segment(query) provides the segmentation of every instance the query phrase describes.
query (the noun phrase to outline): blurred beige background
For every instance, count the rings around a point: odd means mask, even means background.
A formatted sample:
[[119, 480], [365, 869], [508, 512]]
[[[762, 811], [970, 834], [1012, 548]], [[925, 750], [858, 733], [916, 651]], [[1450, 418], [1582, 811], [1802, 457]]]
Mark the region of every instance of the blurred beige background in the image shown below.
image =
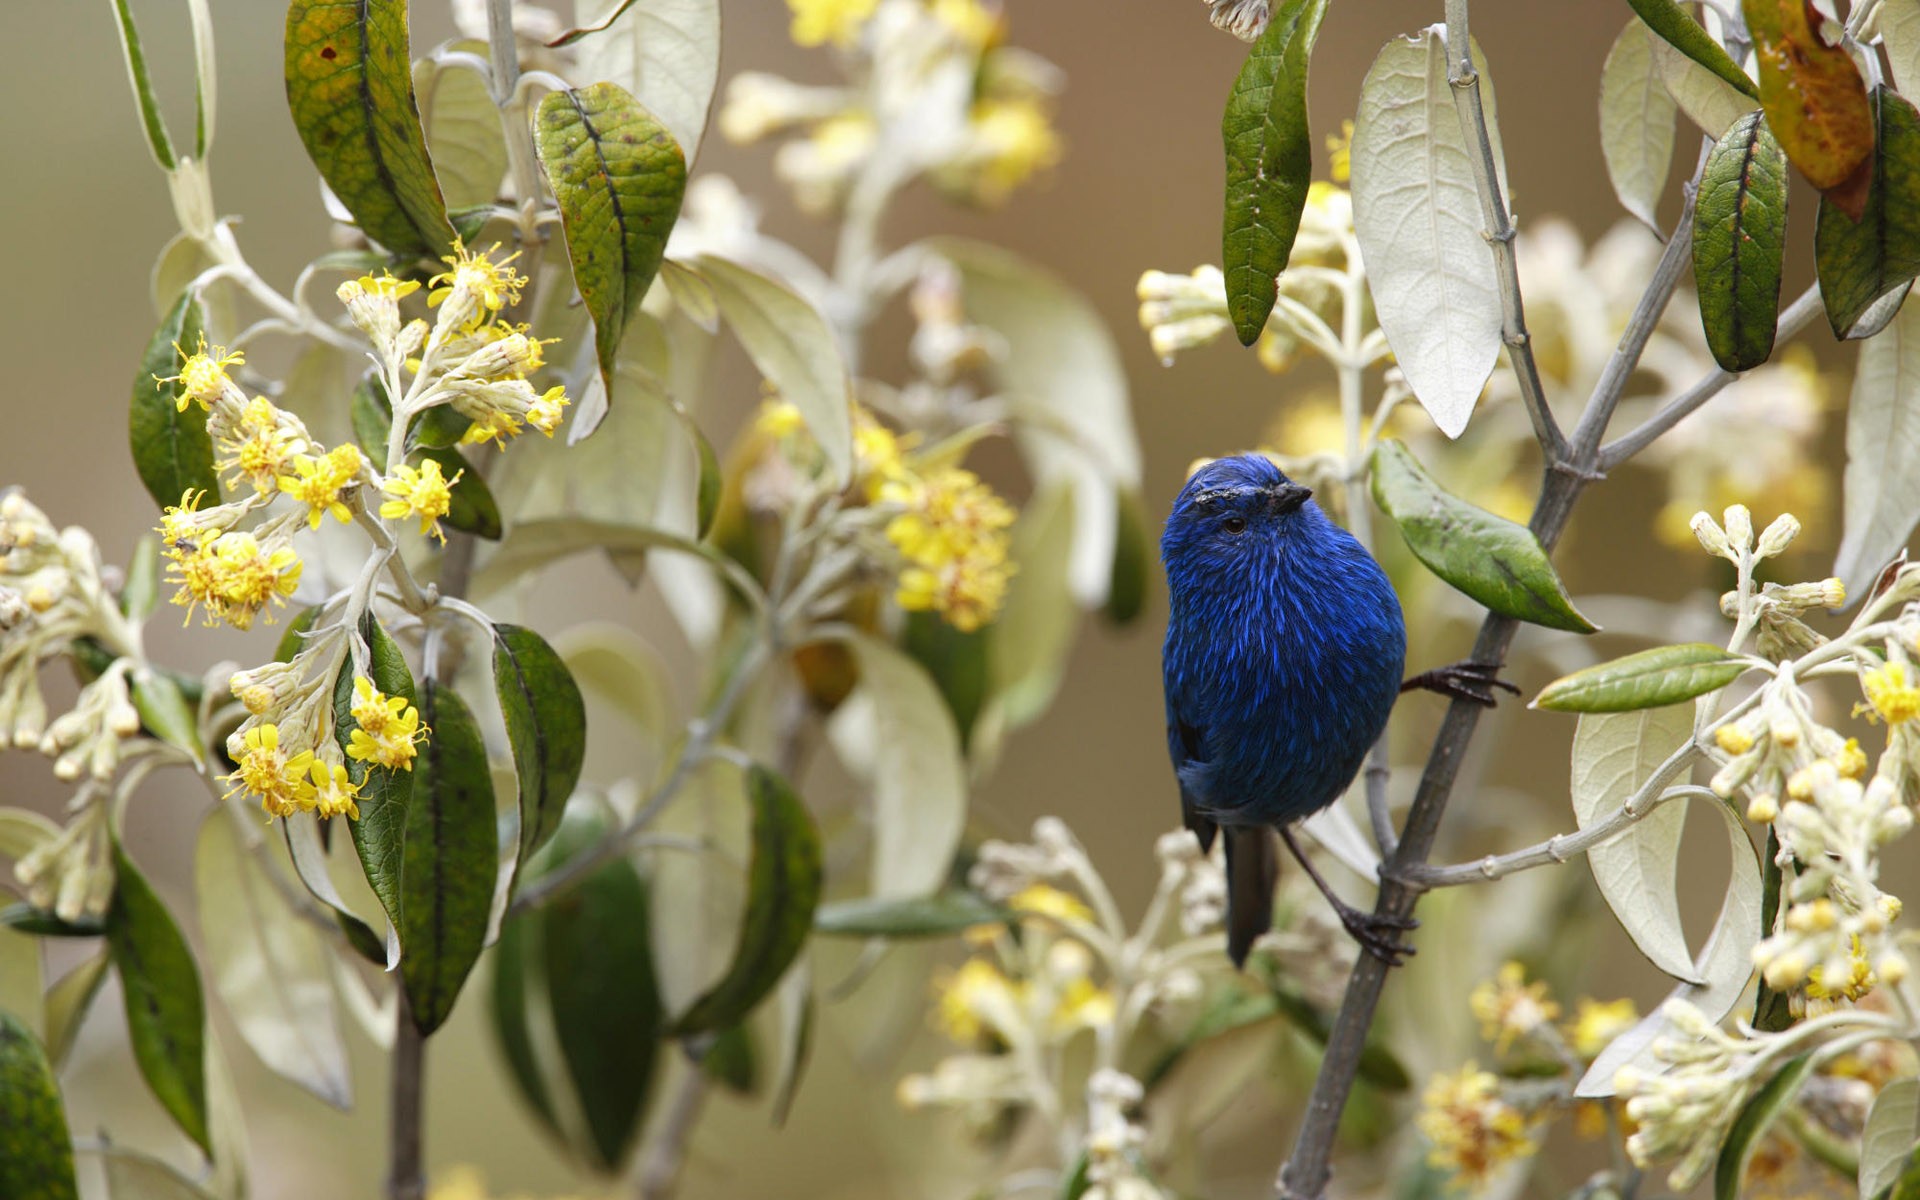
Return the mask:
[[[918, 189], [899, 206], [886, 231], [890, 245], [922, 232], [952, 230], [1004, 243], [1046, 265], [1088, 292], [1115, 332], [1129, 368], [1155, 520], [1192, 458], [1251, 444], [1294, 389], [1320, 381], [1313, 368], [1277, 380], [1231, 344], [1184, 356], [1171, 371], [1154, 361], [1135, 323], [1134, 281], [1146, 267], [1183, 271], [1219, 257], [1220, 107], [1245, 49], [1209, 26], [1200, 0], [1008, 0], [1012, 40], [1061, 64], [1069, 81], [1058, 112], [1069, 154], [1050, 178], [995, 213], [967, 214]], [[1, 5], [0, 160], [8, 164], [0, 214], [13, 246], [3, 295], [10, 366], [0, 483], [21, 483], [56, 522], [88, 525], [117, 562], [155, 517], [126, 457], [124, 416], [129, 379], [152, 324], [146, 273], [173, 226], [163, 184], [140, 139], [106, 0], [7, 0]], [[1019, 836], [1039, 813], [1063, 813], [1135, 904], [1151, 882], [1151, 840], [1176, 819], [1162, 739], [1156, 656], [1165, 607], [1157, 592], [1134, 628], [1087, 627], [1058, 705], [1038, 726], [1016, 737], [978, 804], [981, 828]], [[761, 1110], [722, 1101], [696, 1145], [688, 1196], [909, 1196], [914, 1157], [956, 1140], [936, 1119], [898, 1115], [890, 1095], [899, 1071], [931, 1061], [929, 1044], [870, 1076], [856, 1071], [850, 1046], [825, 1038], [790, 1126], [771, 1131]], [[1564, 214], [1591, 240], [1619, 216], [1600, 163], [1594, 108], [1600, 61], [1628, 12], [1623, 4], [1479, 0], [1474, 25], [1492, 66], [1519, 219]], [[211, 167], [220, 212], [243, 215], [239, 238], [261, 273], [282, 288], [325, 241], [328, 227], [280, 85], [282, 5], [262, 0], [213, 0], [219, 31], [219, 130]], [[251, 1122], [257, 1194], [271, 1200], [373, 1196], [383, 1161], [384, 1080], [377, 1052], [356, 1033], [358, 1109], [337, 1115], [243, 1059], [238, 1065]], [[474, 992], [430, 1052], [430, 1162], [475, 1162], [500, 1190], [561, 1191], [577, 1185], [505, 1095]], [[1592, 488], [1580, 516], [1573, 592], [1638, 589], [1672, 597], [1709, 581], [1704, 558], [1650, 557], [1642, 550], [1652, 499], [1626, 478]], [[145, 1095], [124, 1053], [117, 998], [103, 996], [65, 1083], [76, 1134], [109, 1120], [117, 1139], [163, 1150], [183, 1145]], [[1441, 18], [1440, 4], [1352, 0], [1332, 6], [1316, 54], [1311, 108], [1319, 132], [1336, 130], [1381, 42]], [[1485, 777], [1532, 790], [1546, 819], [1564, 820], [1564, 753], [1572, 722], [1507, 706], [1477, 743], [1507, 747]], [[154, 789], [135, 806], [130, 843], [182, 916], [190, 907], [187, 860], [201, 801], [192, 789]], [[727, 0], [723, 77], [747, 67], [824, 80], [830, 63], [787, 42], [785, 7], [776, 0]], [[1291, 1129], [1263, 1102], [1222, 1135], [1223, 1195], [1258, 1195]], [[768, 147], [732, 148], [713, 136], [699, 169], [733, 174], [749, 194], [765, 197], [771, 229], [818, 253], [830, 232], [795, 215], [770, 177]], [[175, 0], [135, 3], [175, 128], [190, 128], [185, 7]], [[183, 663], [258, 653], [266, 637], [176, 630], [162, 620], [156, 650]], [[1664, 989], [1602, 913], [1607, 995], [1631, 991], [1644, 1005]], [[64, 797], [41, 761], [16, 753], [0, 761], [4, 802], [50, 810]], [[589, 586], [551, 616], [621, 615], [630, 603], [609, 572], [583, 567], [566, 576]], [[1439, 704], [1419, 704], [1401, 723], [1399, 762], [1415, 761]], [[451, 31], [439, 4], [418, 0], [414, 38], [424, 47]], [[1411, 663], [1428, 667], [1460, 656], [1465, 644], [1414, 646]], [[883, 331], [874, 339], [876, 374], [896, 373], [902, 357]], [[736, 361], [729, 369], [743, 404], [754, 385]], [[1704, 853], [1703, 876], [1717, 876], [1725, 850]], [[1546, 671], [1524, 665], [1517, 681], [1535, 689]], [[1809, 273], [1799, 261], [1787, 281], [1791, 295]], [[1710, 898], [1697, 895], [1689, 912], [1710, 918]], [[1463, 1015], [1466, 979], [1449, 991]]]

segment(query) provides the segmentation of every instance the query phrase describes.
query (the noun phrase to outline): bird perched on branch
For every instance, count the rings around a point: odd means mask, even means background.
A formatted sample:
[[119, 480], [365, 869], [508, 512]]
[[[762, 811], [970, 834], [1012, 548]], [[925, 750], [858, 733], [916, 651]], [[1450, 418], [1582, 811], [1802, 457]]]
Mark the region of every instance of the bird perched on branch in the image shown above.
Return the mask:
[[1228, 951], [1237, 966], [1271, 923], [1277, 860], [1272, 831], [1276, 829], [1361, 945], [1391, 964], [1410, 951], [1397, 936], [1414, 922], [1378, 916], [1342, 902], [1302, 853], [1290, 826], [1332, 804], [1352, 782], [1403, 689], [1423, 687], [1491, 705], [1496, 668], [1467, 662], [1402, 681], [1406, 632], [1399, 600], [1383, 570], [1360, 542], [1333, 523], [1302, 487], [1262, 455], [1215, 459], [1194, 472], [1178, 495], [1160, 542], [1172, 607], [1162, 656], [1169, 750], [1179, 783], [1184, 820], [1206, 850], [1223, 829], [1228, 880]]

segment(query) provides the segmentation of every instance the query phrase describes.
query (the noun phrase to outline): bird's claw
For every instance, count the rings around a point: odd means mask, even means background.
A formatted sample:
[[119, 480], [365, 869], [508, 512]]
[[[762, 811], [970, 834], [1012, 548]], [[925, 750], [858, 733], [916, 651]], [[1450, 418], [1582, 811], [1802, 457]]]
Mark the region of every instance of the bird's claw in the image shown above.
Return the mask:
[[1522, 694], [1517, 686], [1498, 677], [1499, 665], [1467, 661], [1434, 669], [1409, 678], [1401, 686], [1401, 692], [1418, 689], [1427, 690], [1487, 707], [1494, 707], [1496, 700], [1493, 689], [1498, 688], [1516, 696]]
[[1399, 934], [1417, 928], [1420, 922], [1412, 918], [1349, 909], [1340, 914], [1344, 928], [1364, 950], [1390, 967], [1402, 966], [1405, 959], [1416, 953], [1415, 949], [1400, 940]]

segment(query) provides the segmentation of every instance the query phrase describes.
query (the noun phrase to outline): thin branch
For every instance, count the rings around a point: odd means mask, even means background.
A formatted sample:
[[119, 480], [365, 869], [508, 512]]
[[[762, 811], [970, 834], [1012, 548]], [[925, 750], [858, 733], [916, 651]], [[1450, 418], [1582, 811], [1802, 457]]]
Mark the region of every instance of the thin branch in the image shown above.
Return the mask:
[[390, 1095], [390, 1152], [387, 1191], [388, 1200], [420, 1200], [425, 1194], [422, 1134], [425, 1037], [415, 1025], [404, 986], [396, 986], [395, 1024]]
[[1567, 443], [1548, 405], [1526, 324], [1514, 246], [1516, 232], [1502, 190], [1469, 36], [1467, 0], [1446, 0], [1448, 76], [1468, 150], [1486, 226], [1484, 234], [1493, 253], [1502, 309], [1502, 336], [1537, 439], [1549, 461], [1562, 457]]
[[[1686, 391], [1670, 400], [1638, 427], [1605, 446], [1599, 453], [1601, 470], [1609, 470], [1630, 459], [1698, 409], [1740, 376], [1717, 368]], [[1781, 315], [1776, 334], [1776, 342], [1790, 338], [1808, 325], [1821, 310], [1821, 298], [1817, 283], [1809, 286]]]
[[649, 1141], [638, 1167], [638, 1194], [642, 1200], [666, 1200], [674, 1194], [687, 1153], [687, 1147], [703, 1109], [708, 1089], [707, 1077], [700, 1064], [690, 1056], [686, 1068], [659, 1128]]
[[[1429, 888], [1456, 886], [1497, 880], [1525, 869], [1561, 864], [1613, 839], [1672, 800], [1686, 798], [1718, 799], [1710, 789], [1691, 785], [1665, 789], [1649, 796], [1647, 787], [1639, 790], [1627, 803], [1596, 824], [1570, 834], [1563, 834], [1522, 850], [1487, 857], [1479, 862], [1440, 866], [1416, 863], [1406, 872], [1407, 881]], [[1696, 747], [1691, 742], [1681, 749], [1689, 753]]]

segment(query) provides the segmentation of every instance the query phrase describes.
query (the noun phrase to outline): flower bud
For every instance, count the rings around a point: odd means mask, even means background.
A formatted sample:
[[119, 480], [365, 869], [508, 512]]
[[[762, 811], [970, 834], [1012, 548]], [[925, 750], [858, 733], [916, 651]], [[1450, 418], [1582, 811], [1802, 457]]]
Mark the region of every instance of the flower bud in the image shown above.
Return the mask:
[[1801, 525], [1797, 518], [1790, 513], [1784, 513], [1769, 524], [1761, 534], [1755, 549], [1756, 558], [1770, 557], [1782, 553], [1801, 532]]
[[1695, 514], [1690, 522], [1690, 527], [1703, 549], [1716, 556], [1729, 557], [1734, 554], [1725, 533], [1707, 512], [1701, 511]]
[[1759, 793], [1751, 799], [1746, 814], [1748, 819], [1757, 823], [1769, 823], [1775, 820], [1779, 814], [1778, 798], [1770, 793]]
[[1727, 541], [1737, 551], [1743, 552], [1751, 548], [1753, 536], [1750, 511], [1744, 505], [1736, 504], [1727, 508], [1722, 515]]
[[1753, 748], [1754, 740], [1749, 732], [1737, 725], [1723, 725], [1716, 731], [1715, 740], [1720, 749], [1732, 755], [1743, 755]]

